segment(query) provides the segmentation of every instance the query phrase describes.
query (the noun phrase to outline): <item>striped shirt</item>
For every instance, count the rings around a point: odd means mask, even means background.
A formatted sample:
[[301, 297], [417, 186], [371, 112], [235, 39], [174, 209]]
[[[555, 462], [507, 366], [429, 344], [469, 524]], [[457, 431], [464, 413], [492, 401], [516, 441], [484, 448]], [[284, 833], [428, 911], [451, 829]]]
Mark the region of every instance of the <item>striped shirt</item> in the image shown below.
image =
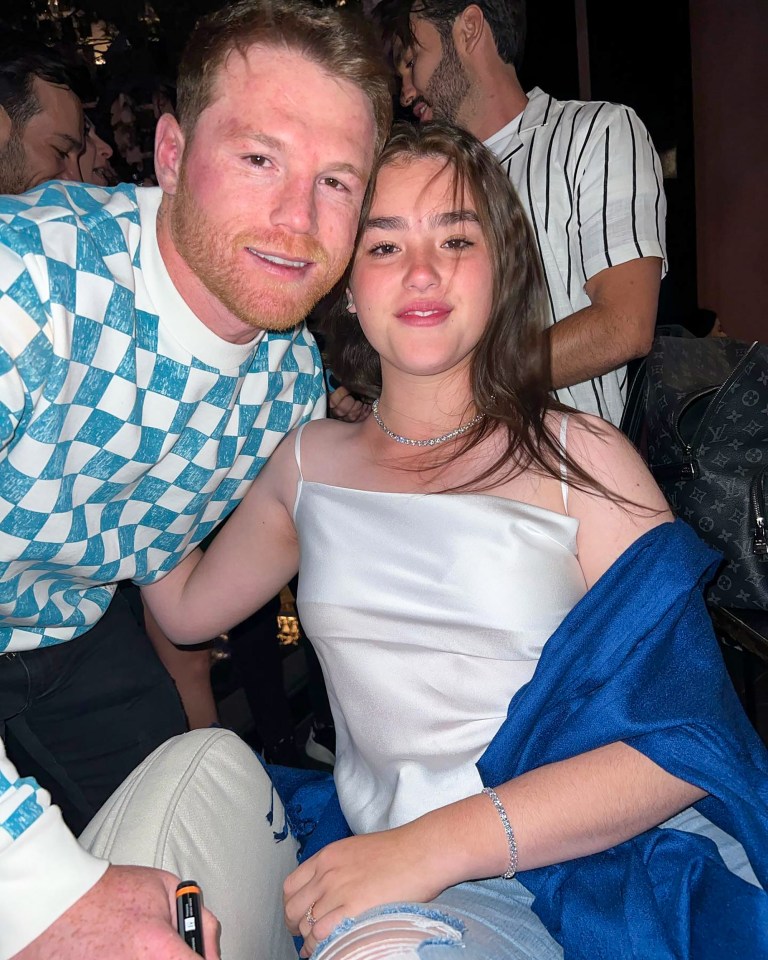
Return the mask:
[[[554, 323], [591, 304], [584, 288], [587, 281], [602, 270], [641, 257], [658, 257], [665, 261], [665, 199], [659, 160], [646, 128], [630, 107], [603, 102], [559, 101], [535, 87], [523, 113], [485, 142], [504, 167], [531, 219], [545, 272], [551, 319]], [[622, 367], [592, 380], [557, 390], [558, 399], [582, 411], [594, 413], [618, 425], [626, 398], [626, 367]]]
[[170, 280], [160, 255], [154, 228], [162, 191], [123, 185], [112, 190], [54, 182], [23, 196], [0, 198], [0, 624], [0, 651], [21, 650], [69, 640], [93, 627], [109, 604], [119, 579], [146, 584], [171, 569], [234, 508], [282, 437], [305, 418], [325, 412], [322, 370], [318, 348], [304, 326], [281, 333], [267, 333], [244, 345], [221, 340], [193, 314]]

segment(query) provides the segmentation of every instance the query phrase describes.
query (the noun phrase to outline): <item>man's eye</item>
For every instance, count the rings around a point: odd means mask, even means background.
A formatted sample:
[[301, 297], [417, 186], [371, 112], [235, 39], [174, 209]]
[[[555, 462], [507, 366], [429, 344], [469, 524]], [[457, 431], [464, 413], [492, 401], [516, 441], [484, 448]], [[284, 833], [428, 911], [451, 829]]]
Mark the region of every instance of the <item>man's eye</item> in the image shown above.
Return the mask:
[[348, 189], [346, 185], [337, 179], [333, 177], [325, 177], [322, 182], [333, 189], [342, 192], [348, 192]]
[[269, 161], [267, 158], [261, 155], [249, 155], [246, 159], [254, 166], [259, 167], [263, 167], [268, 165]]

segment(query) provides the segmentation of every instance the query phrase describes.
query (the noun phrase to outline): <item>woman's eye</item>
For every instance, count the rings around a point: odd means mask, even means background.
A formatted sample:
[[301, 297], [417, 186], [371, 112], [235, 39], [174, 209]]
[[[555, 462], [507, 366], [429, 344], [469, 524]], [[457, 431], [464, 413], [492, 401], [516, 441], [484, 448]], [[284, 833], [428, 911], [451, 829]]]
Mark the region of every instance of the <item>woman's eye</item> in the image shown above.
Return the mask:
[[386, 242], [381, 242], [372, 247], [369, 252], [372, 256], [379, 257], [387, 256], [397, 251], [397, 249], [394, 244]]
[[473, 242], [466, 237], [456, 237], [448, 240], [442, 245], [452, 250], [462, 250], [470, 247], [474, 245]]

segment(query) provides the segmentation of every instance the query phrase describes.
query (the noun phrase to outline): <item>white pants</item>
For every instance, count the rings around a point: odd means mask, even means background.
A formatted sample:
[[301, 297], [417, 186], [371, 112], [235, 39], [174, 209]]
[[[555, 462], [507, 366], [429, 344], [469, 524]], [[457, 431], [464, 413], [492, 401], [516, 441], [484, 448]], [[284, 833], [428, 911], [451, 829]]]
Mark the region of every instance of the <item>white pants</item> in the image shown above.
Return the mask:
[[[282, 884], [296, 864], [296, 842], [289, 836], [278, 844], [266, 819], [273, 802], [271, 782], [249, 746], [230, 730], [195, 730], [169, 740], [153, 752], [112, 795], [80, 837], [81, 844], [92, 853], [115, 864], [152, 866], [173, 872], [182, 879], [197, 881], [202, 887], [205, 905], [217, 916], [222, 926], [221, 943], [222, 960], [295, 960], [297, 954], [283, 920]], [[274, 823], [280, 828], [284, 821], [282, 805], [274, 795]]]

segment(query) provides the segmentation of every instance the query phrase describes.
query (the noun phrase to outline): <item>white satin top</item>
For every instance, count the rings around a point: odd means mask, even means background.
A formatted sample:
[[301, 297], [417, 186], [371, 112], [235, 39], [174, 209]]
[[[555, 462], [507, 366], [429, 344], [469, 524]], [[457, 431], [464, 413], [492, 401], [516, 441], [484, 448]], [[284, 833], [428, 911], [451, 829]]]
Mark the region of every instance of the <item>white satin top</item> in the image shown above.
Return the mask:
[[342, 809], [355, 834], [399, 826], [427, 812], [480, 791], [483, 787], [475, 765], [505, 718], [510, 699], [531, 677], [545, 642], [587, 589], [575, 550], [578, 520], [537, 506], [485, 494], [409, 494], [358, 490], [309, 481], [301, 473], [299, 430], [295, 443], [300, 476], [294, 513], [301, 555], [297, 603], [301, 622], [322, 664], [336, 728], [335, 780]]

